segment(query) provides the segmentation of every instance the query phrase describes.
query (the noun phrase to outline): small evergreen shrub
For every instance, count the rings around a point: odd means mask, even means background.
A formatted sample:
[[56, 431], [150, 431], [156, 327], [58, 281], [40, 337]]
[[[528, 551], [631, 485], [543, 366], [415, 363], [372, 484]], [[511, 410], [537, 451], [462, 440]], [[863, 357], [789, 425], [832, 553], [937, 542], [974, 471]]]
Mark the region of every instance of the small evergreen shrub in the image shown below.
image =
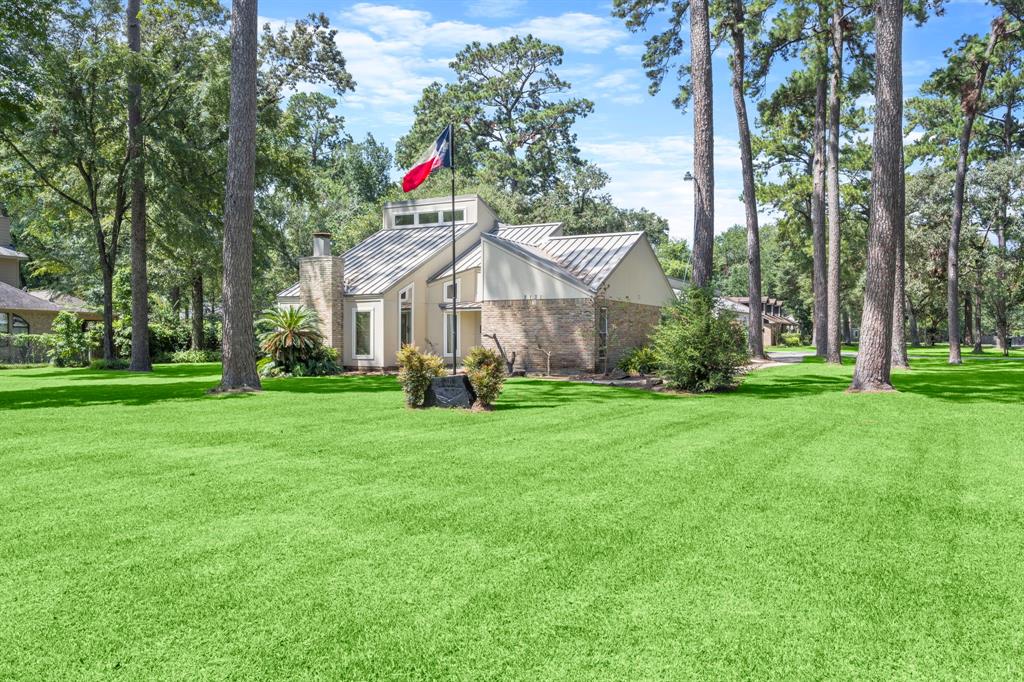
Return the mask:
[[799, 346], [803, 343], [800, 334], [795, 332], [791, 333], [783, 333], [781, 336], [781, 342], [783, 346], [792, 347]]
[[617, 364], [617, 368], [622, 371], [635, 375], [647, 375], [654, 374], [657, 370], [657, 359], [654, 350], [649, 347], [639, 347], [628, 350], [622, 357]]
[[68, 311], [61, 311], [54, 319], [48, 340], [49, 344], [48, 354], [51, 364], [58, 367], [83, 367], [88, 365], [89, 340], [83, 328], [81, 319], [73, 313]]
[[485, 409], [490, 408], [499, 396], [506, 378], [505, 364], [498, 354], [488, 349], [479, 346], [471, 348], [464, 360], [464, 369], [476, 395], [478, 404]]
[[420, 352], [415, 345], [404, 345], [396, 355], [399, 370], [397, 378], [404, 392], [406, 404], [410, 407], [421, 407], [432, 379], [443, 374], [445, 370], [443, 359], [437, 355]]
[[100, 359], [94, 360], [89, 363], [89, 368], [95, 370], [127, 370], [131, 363], [127, 360], [122, 358], [116, 358], [112, 360]]
[[653, 335], [653, 346], [660, 374], [668, 387], [697, 392], [714, 391], [732, 386], [740, 370], [748, 361], [745, 331], [732, 314], [725, 311], [716, 311], [713, 297], [708, 290], [692, 289], [682, 298], [667, 308], [659, 325]]
[[205, 350], [196, 350], [188, 349], [186, 350], [179, 350], [171, 353], [169, 358], [171, 363], [203, 363], [218, 362], [222, 359], [219, 351]]

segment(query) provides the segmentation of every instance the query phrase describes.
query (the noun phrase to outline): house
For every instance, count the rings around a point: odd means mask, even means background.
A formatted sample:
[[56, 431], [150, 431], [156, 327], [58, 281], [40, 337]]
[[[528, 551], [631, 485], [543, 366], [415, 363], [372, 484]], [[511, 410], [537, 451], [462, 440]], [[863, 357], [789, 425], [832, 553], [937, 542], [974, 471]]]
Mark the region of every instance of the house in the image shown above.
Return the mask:
[[[784, 313], [782, 302], [777, 299], [769, 297], [762, 297], [762, 338], [764, 346], [781, 345], [781, 334], [799, 330], [799, 322]], [[749, 322], [749, 297], [726, 297], [720, 300], [720, 305], [724, 308], [735, 312], [746, 327]]]
[[[19, 262], [28, 260], [28, 256], [14, 249], [11, 238], [10, 218], [0, 213], [0, 334], [42, 334], [51, 331], [52, 323], [57, 314], [63, 310], [75, 312], [83, 321], [100, 320], [101, 316], [90, 310], [81, 299], [44, 290], [30, 291], [22, 289]], [[0, 354], [5, 349], [0, 346]]]
[[[590, 372], [610, 369], [627, 349], [644, 344], [660, 317], [660, 307], [672, 299], [673, 291], [644, 232], [565, 236], [560, 223], [508, 225], [499, 222], [493, 209], [477, 195], [451, 197], [394, 202], [384, 206], [382, 229], [340, 256], [331, 256], [329, 234], [314, 236], [314, 255], [300, 262], [299, 282], [278, 294], [278, 306], [305, 305], [318, 311], [326, 342], [339, 350], [344, 366], [355, 368], [394, 367], [396, 353], [404, 343], [453, 359], [479, 344], [496, 350], [498, 342], [508, 355], [516, 354], [516, 368], [531, 371], [550, 369], [561, 372]], [[456, 297], [455, 315], [452, 310], [452, 293]], [[452, 245], [452, 217], [456, 239]]]

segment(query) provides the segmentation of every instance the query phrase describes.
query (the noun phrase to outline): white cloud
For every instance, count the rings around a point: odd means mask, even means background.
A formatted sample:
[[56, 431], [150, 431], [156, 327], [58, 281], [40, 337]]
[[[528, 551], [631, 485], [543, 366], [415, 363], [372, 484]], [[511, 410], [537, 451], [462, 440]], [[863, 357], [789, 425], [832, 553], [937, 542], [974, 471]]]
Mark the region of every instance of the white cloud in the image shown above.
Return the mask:
[[466, 13], [468, 16], [485, 18], [505, 18], [517, 15], [525, 4], [525, 0], [475, 0], [466, 4]]
[[[692, 243], [693, 207], [693, 183], [682, 179], [693, 166], [693, 141], [691, 136], [679, 135], [654, 138], [608, 139], [598, 142], [581, 142], [579, 146], [584, 155], [609, 172], [612, 178], [609, 189], [617, 205], [632, 208], [646, 207], [668, 219], [672, 236], [685, 238]], [[721, 137], [715, 137], [715, 231], [721, 232], [736, 224], [744, 224], [744, 207], [740, 198], [739, 154], [737, 141]]]
[[614, 50], [618, 55], [626, 57], [639, 56], [645, 53], [645, 47], [640, 44], [628, 44], [616, 46]]

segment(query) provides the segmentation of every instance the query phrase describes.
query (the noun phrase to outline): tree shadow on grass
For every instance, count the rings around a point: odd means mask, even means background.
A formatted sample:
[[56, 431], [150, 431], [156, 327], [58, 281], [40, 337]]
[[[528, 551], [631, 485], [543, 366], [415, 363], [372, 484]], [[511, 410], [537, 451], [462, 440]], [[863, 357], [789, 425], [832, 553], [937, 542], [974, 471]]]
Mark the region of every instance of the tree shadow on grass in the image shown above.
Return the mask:
[[[938, 359], [911, 361], [911, 371], [893, 371], [893, 383], [898, 392], [921, 395], [928, 398], [954, 402], [1024, 403], [1024, 364], [1010, 361], [967, 361], [961, 366], [951, 366]], [[849, 389], [851, 373], [831, 374], [794, 375], [788, 372], [769, 372], [757, 376], [755, 380], [745, 382], [736, 393], [737, 396], [771, 399], [801, 397], [842, 392]], [[854, 363], [848, 363], [843, 366], [852, 371]], [[807, 359], [805, 363], [812, 362], [817, 359]]]
[[[206, 392], [216, 385], [216, 376], [211, 376], [209, 368], [191, 368], [169, 372], [162, 367], [152, 374], [141, 375], [137, 373], [81, 370], [53, 370], [34, 375], [78, 380], [80, 372], [86, 379], [103, 378], [107, 381], [84, 384], [46, 384], [31, 388], [0, 391], [0, 412], [8, 410], [72, 407], [117, 404], [131, 406], [141, 406], [167, 401], [226, 400], [256, 397], [256, 393], [228, 393], [211, 396]], [[319, 377], [270, 379], [263, 382], [264, 391], [268, 393], [368, 393], [397, 390], [397, 386], [393, 377], [365, 377]], [[166, 381], [162, 379], [178, 379], [193, 376], [191, 381]], [[136, 381], [121, 381], [141, 378]]]

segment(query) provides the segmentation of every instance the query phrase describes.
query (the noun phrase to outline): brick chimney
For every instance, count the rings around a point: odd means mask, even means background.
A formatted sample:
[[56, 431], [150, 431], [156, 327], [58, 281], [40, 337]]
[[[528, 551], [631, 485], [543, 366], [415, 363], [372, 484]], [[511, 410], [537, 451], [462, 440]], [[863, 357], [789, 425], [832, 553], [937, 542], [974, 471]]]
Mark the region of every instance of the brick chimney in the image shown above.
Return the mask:
[[339, 353], [339, 360], [343, 362], [343, 279], [344, 265], [342, 257], [331, 256], [331, 234], [324, 232], [318, 232], [313, 234], [313, 256], [300, 259], [299, 268], [300, 301], [303, 306], [314, 309], [320, 317], [321, 328], [326, 344], [336, 349]]

